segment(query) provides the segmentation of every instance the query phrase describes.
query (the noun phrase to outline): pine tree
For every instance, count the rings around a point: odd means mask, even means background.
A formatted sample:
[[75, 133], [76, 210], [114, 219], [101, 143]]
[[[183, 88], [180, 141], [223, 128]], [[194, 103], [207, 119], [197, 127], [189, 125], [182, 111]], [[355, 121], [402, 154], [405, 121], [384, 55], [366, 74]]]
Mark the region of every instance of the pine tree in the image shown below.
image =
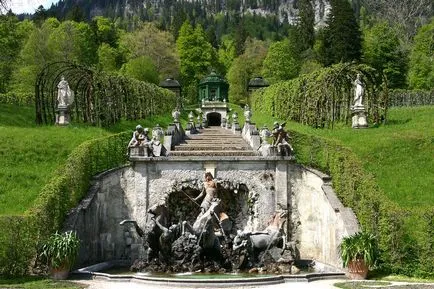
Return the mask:
[[356, 61], [360, 60], [361, 54], [361, 34], [357, 20], [356, 20], [354, 12], [348, 0], [331, 0], [331, 10], [326, 22], [327, 23], [327, 27], [324, 32], [324, 46], [323, 53], [325, 54], [320, 57], [324, 61], [324, 65], [328, 66], [335, 63], [342, 62]]
[[298, 37], [298, 45], [301, 51], [304, 51], [313, 47], [315, 40], [315, 32], [314, 28], [315, 24], [315, 15], [312, 0], [301, 0], [299, 3], [299, 17], [297, 25]]

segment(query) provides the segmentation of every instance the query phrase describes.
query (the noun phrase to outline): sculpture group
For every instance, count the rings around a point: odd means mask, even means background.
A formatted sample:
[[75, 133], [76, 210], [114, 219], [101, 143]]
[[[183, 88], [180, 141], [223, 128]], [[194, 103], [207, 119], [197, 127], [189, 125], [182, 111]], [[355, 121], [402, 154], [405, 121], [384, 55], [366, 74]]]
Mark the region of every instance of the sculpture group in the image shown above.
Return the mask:
[[[273, 214], [268, 226], [263, 231], [248, 231], [244, 228], [237, 228], [231, 217], [223, 211], [224, 205], [218, 195], [218, 183], [213, 178], [212, 174], [207, 171], [201, 192], [196, 196], [191, 196], [186, 192], [182, 191], [183, 196], [195, 205], [197, 212], [197, 216], [192, 224], [185, 220], [179, 220], [173, 223], [169, 222], [171, 218], [170, 213], [178, 209], [170, 208], [164, 203], [156, 204], [149, 209], [145, 229], [140, 228], [135, 220], [124, 220], [119, 224], [123, 225], [133, 223], [138, 234], [143, 240], [143, 244], [148, 256], [143, 260], [137, 260], [133, 266], [134, 270], [153, 272], [231, 272], [242, 270], [247, 271], [263, 270], [274, 273], [283, 273], [284, 269], [288, 274], [293, 260], [293, 255], [286, 242], [286, 238], [283, 228], [287, 218], [287, 212], [281, 211]], [[203, 200], [200, 204], [195, 201]]]

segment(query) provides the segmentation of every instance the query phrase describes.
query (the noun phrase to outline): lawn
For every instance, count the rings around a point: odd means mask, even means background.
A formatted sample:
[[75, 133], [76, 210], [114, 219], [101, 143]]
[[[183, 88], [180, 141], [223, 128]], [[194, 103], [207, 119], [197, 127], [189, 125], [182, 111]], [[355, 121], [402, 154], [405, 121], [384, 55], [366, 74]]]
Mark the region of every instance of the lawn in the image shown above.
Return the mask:
[[79, 284], [66, 281], [54, 281], [50, 279], [45, 279], [41, 277], [21, 277], [23, 278], [5, 279], [0, 279], [0, 288], [6, 288], [35, 289], [48, 289], [52, 288], [73, 289], [80, 289], [88, 287], [84, 285], [79, 285]]
[[85, 125], [71, 125], [66, 127], [50, 126], [36, 126], [34, 122], [34, 107], [23, 107], [12, 105], [0, 104], [0, 215], [6, 215], [21, 214], [30, 208], [44, 184], [49, 180], [56, 168], [60, 168], [72, 150], [84, 141], [105, 136], [122, 131], [131, 130], [139, 123], [151, 127], [157, 123], [165, 127], [172, 119], [167, 115], [150, 118], [145, 121], [124, 121], [106, 129]]

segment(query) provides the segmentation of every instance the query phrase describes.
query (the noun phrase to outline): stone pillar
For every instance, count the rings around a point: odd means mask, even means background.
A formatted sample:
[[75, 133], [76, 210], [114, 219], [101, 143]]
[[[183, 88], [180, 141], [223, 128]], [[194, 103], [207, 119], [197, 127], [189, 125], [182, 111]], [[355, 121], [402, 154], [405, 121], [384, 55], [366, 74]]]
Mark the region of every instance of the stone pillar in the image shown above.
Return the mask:
[[68, 107], [59, 105], [58, 108], [58, 114], [56, 114], [56, 124], [61, 126], [65, 126], [69, 124], [69, 119], [70, 121]]
[[351, 108], [352, 114], [352, 128], [358, 129], [361, 128], [367, 128], [368, 126], [367, 118], [365, 109], [363, 105], [361, 106], [354, 106]]
[[287, 161], [277, 161], [276, 167], [275, 180], [275, 184], [276, 198], [275, 202], [276, 206], [276, 209], [282, 209], [287, 210], [289, 201], [288, 195], [289, 191], [288, 184], [288, 165]]

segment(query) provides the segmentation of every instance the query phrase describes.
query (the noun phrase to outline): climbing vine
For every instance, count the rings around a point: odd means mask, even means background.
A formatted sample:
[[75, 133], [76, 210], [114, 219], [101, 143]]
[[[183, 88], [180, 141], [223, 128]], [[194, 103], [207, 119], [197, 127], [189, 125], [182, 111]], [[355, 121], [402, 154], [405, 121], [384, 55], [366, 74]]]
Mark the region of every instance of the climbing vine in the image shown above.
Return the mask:
[[55, 122], [57, 103], [57, 85], [63, 75], [68, 82], [70, 87], [74, 92], [75, 98], [69, 109], [72, 121], [89, 123], [100, 126], [107, 126], [116, 123], [122, 118], [132, 120], [145, 118], [149, 116], [162, 114], [169, 111], [175, 107], [175, 95], [168, 90], [159, 87], [153, 84], [144, 82], [118, 75], [106, 73], [68, 62], [55, 62], [47, 65], [38, 75], [35, 87], [36, 120], [37, 124], [51, 124]]
[[251, 102], [253, 109], [269, 114], [276, 118], [292, 120], [315, 127], [332, 127], [337, 122], [348, 122], [351, 118], [351, 113], [350, 108], [353, 101], [354, 90], [353, 83], [357, 73], [361, 74], [365, 87], [364, 104], [367, 109], [369, 119], [371, 123], [378, 123], [386, 118], [388, 93], [387, 88], [384, 84], [382, 75], [380, 75], [371, 67], [364, 65], [357, 65], [350, 63], [340, 63], [330, 67], [324, 68], [288, 81], [278, 83], [266, 88], [258, 90], [252, 95]]

